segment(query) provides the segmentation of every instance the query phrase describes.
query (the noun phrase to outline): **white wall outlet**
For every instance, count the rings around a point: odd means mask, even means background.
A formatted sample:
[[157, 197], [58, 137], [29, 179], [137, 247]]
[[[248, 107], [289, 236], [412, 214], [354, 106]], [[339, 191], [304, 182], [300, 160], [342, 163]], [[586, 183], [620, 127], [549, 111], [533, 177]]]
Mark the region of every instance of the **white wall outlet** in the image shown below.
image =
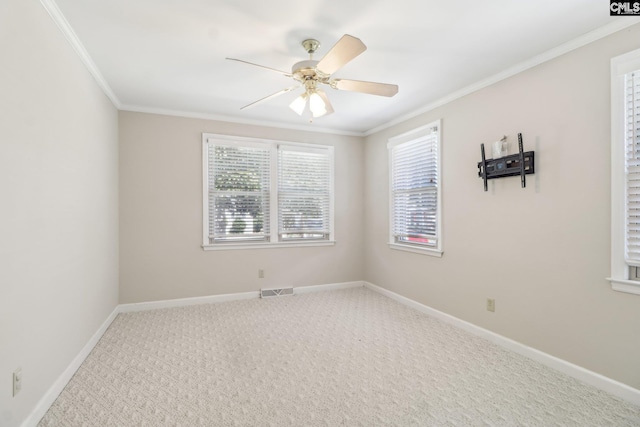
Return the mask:
[[494, 312], [495, 312], [495, 299], [490, 299], [488, 298], [486, 302], [486, 307], [487, 311]]
[[258, 272], [258, 278], [264, 278], [264, 271], [263, 269], [259, 269]]
[[22, 387], [22, 372], [20, 367], [13, 372], [13, 396], [15, 396], [21, 391]]

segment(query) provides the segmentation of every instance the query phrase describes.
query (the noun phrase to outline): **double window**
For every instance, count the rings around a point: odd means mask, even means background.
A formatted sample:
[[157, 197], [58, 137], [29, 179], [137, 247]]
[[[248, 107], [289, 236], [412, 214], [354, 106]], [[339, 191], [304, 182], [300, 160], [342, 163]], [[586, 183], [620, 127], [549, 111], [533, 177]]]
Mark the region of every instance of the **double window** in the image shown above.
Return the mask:
[[442, 255], [441, 220], [440, 135], [440, 122], [438, 121], [390, 139], [388, 144], [390, 176], [390, 244], [391, 248], [425, 253], [438, 256]]
[[203, 134], [204, 216], [203, 248], [210, 249], [330, 244], [333, 238], [333, 147], [327, 146], [252, 139], [210, 134]]
[[611, 281], [613, 289], [626, 292], [640, 294], [640, 119], [640, 49], [611, 60], [612, 96], [612, 204]]

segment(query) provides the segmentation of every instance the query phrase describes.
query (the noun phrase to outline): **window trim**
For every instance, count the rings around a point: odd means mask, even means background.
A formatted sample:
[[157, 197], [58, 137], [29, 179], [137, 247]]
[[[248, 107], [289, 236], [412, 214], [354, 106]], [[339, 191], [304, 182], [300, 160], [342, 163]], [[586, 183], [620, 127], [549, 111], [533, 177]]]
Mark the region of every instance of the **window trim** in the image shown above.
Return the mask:
[[624, 78], [625, 74], [640, 69], [640, 48], [611, 59], [611, 276], [607, 279], [611, 284], [613, 290], [640, 295], [640, 281], [631, 280], [629, 276], [629, 266], [625, 261], [625, 250], [626, 232], [625, 228], [626, 214], [626, 198], [625, 193], [626, 183], [625, 164], [625, 133]]
[[[334, 228], [334, 166], [334, 146], [324, 146], [318, 147], [317, 145], [297, 143], [297, 144], [288, 143], [278, 144], [286, 147], [284, 151], [293, 151], [306, 153], [323, 154], [328, 153], [329, 161], [329, 198], [328, 239], [321, 238], [319, 239], [304, 239], [288, 238], [282, 239], [279, 224], [279, 217], [276, 217], [277, 226], [276, 231], [278, 242], [287, 243], [308, 243], [314, 241], [321, 242], [325, 242], [333, 240]], [[273, 154], [276, 158], [275, 165], [276, 187], [279, 192], [279, 170], [280, 152], [276, 149]], [[276, 197], [274, 204], [276, 212], [279, 212], [279, 197]], [[278, 196], [278, 191], [275, 196]]]
[[[202, 248], [206, 251], [281, 248], [334, 246], [336, 242], [335, 237], [335, 166], [334, 147], [330, 145], [315, 144], [278, 140], [256, 138], [210, 133], [202, 133], [202, 237]], [[220, 140], [231, 144], [236, 143], [246, 145], [269, 146], [271, 150], [270, 167], [270, 227], [272, 240], [251, 242], [245, 241], [237, 243], [209, 243], [209, 214], [208, 210], [209, 200], [208, 175], [209, 175], [208, 150], [209, 139]], [[280, 240], [278, 225], [278, 158], [277, 154], [278, 146], [298, 147], [315, 151], [324, 150], [328, 151], [330, 163], [329, 238], [312, 240]]]
[[[440, 119], [423, 126], [416, 128], [402, 134], [390, 138], [387, 145], [388, 151], [388, 162], [389, 184], [388, 196], [389, 200], [389, 215], [388, 244], [391, 249], [438, 257], [442, 257], [443, 253], [442, 208], [442, 172], [441, 167], [442, 149], [442, 137], [441, 121]], [[436, 225], [437, 231], [436, 236], [437, 242], [435, 247], [433, 247], [396, 242], [393, 235], [394, 217], [394, 207], [392, 166], [393, 162], [392, 155], [392, 149], [396, 146], [422, 138], [429, 135], [436, 126], [438, 135], [437, 146], [437, 157], [436, 161], [437, 173], [437, 196]]]

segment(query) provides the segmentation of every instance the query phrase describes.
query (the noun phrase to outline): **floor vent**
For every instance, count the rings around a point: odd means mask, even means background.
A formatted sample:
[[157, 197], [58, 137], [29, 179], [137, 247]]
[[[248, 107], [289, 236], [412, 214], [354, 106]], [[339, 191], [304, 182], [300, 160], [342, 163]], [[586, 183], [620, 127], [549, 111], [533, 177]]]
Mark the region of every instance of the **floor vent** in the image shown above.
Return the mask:
[[261, 298], [271, 297], [284, 296], [289, 296], [293, 295], [293, 289], [291, 286], [290, 288], [268, 289], [262, 289], [260, 290], [260, 294]]

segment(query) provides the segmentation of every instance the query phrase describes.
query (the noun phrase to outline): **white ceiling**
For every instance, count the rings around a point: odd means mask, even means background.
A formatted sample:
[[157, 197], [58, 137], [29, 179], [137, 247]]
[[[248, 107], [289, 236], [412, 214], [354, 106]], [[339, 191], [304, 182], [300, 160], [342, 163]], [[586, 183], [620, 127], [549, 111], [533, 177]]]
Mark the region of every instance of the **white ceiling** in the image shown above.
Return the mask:
[[[637, 22], [634, 18], [610, 18], [607, 3], [600, 0], [457, 0], [310, 0], [297, 2], [281, 0], [54, 0], [57, 5], [114, 95], [117, 106], [122, 109], [208, 117], [250, 123], [361, 134], [412, 114], [476, 83], [518, 66], [559, 46], [581, 38], [585, 40]], [[300, 44], [305, 38], [316, 38], [322, 43], [314, 58], [319, 60], [344, 33], [360, 38], [369, 49], [335, 73], [335, 77], [398, 84], [400, 92], [392, 98], [326, 89], [336, 112], [310, 123], [290, 110], [287, 105], [300, 93], [291, 92], [242, 112], [240, 107], [292, 85], [287, 77], [260, 68], [224, 59], [230, 56], [289, 72], [294, 62], [309, 58]]]

